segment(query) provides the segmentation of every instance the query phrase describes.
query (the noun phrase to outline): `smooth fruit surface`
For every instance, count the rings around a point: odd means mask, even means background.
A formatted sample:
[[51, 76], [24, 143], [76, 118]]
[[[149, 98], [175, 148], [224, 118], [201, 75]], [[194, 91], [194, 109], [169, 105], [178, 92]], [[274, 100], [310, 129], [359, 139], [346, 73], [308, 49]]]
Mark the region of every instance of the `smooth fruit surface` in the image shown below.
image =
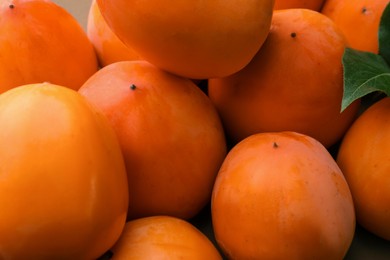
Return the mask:
[[128, 221], [120, 238], [112, 249], [113, 255], [112, 260], [132, 259], [136, 260], [151, 259], [185, 259], [192, 260], [205, 259], [210, 260], [223, 259], [218, 251], [208, 238], [190, 223], [184, 220], [167, 216], [154, 216]]
[[120, 61], [141, 59], [137, 53], [131, 48], [125, 45], [112, 31], [102, 16], [98, 6], [96, 0], [92, 0], [87, 19], [87, 35], [94, 47], [99, 60], [100, 67], [103, 67], [109, 64]]
[[169, 215], [186, 219], [194, 216], [201, 210], [210, 199], [212, 187], [219, 168], [226, 154], [226, 142], [221, 122], [216, 110], [208, 98], [191, 80], [179, 77], [164, 71], [145, 61], [123, 61], [106, 66], [93, 76], [80, 88], [79, 92], [104, 113], [114, 127], [120, 142], [126, 163], [130, 190], [130, 196], [129, 219], [153, 215]]
[[293, 132], [255, 134], [245, 139], [230, 150], [218, 174], [213, 191], [211, 209], [213, 225], [216, 239], [221, 248], [229, 259], [343, 259], [353, 239], [355, 227], [355, 216], [351, 193], [341, 171], [334, 160], [325, 148], [313, 138]]
[[264, 41], [268, 33], [272, 15], [274, 0], [251, 0], [243, 1], [239, 0], [219, 1], [213, 0], [209, 1], [197, 0], [178, 0], [170, 1], [168, 6], [163, 0], [134, 1], [122, 0], [97, 0], [102, 14], [113, 31], [124, 43], [131, 47], [144, 59], [160, 68], [184, 77], [196, 79], [204, 79], [229, 75], [244, 67], [256, 53]]
[[340, 139], [354, 119], [359, 105], [358, 100], [342, 113], [340, 111], [343, 92], [343, 76], [342, 57], [346, 44], [343, 34], [330, 19], [318, 12], [306, 9], [286, 9], [274, 11], [270, 33], [265, 43], [249, 65], [237, 73], [227, 77], [209, 80], [208, 93], [210, 98], [218, 110], [224, 124], [227, 135], [235, 143], [252, 134], [260, 132], [283, 131], [294, 131], [309, 135], [320, 141], [324, 146], [329, 147]]
[[92, 45], [82, 28], [74, 17], [64, 9], [50, 1], [40, 0], [2, 0], [0, 4], [0, 55], [1, 59], [0, 68], [0, 92], [25, 84], [47, 82], [71, 88], [77, 90], [98, 68], [97, 59]]
[[299, 8], [304, 8], [313, 10], [318, 11], [320, 11], [322, 6], [325, 1], [326, 0], [275, 0], [274, 10], [278, 10], [282, 9]]
[[354, 123], [348, 131], [341, 143], [337, 159], [337, 161], [344, 174], [349, 185], [354, 199], [356, 210], [357, 221], [369, 231], [387, 240], [390, 240], [390, 171], [390, 98], [388, 97], [375, 103], [364, 112]]
[[105, 118], [94, 110], [79, 93], [65, 87], [45, 83], [20, 86], [0, 95], [0, 158], [1, 162], [0, 173], [0, 203], [2, 210], [0, 217], [0, 259], [96, 259], [112, 246], [118, 238], [125, 224], [128, 202], [128, 190], [125, 167], [118, 141], [113, 130]]
[[388, 0], [345, 0], [341, 1], [337, 0], [326, 0], [321, 12], [333, 20], [343, 32], [348, 42], [349, 46], [355, 49], [377, 53], [378, 53], [378, 32], [381, 15], [386, 6], [390, 1]]

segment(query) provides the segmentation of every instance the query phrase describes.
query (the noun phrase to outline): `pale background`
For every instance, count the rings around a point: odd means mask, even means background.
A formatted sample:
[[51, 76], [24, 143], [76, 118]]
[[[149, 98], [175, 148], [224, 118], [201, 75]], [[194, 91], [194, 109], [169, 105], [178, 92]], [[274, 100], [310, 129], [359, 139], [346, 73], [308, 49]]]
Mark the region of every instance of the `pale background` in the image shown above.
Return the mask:
[[86, 29], [87, 20], [89, 8], [92, 0], [51, 0], [54, 2], [68, 10], [79, 22], [84, 29]]

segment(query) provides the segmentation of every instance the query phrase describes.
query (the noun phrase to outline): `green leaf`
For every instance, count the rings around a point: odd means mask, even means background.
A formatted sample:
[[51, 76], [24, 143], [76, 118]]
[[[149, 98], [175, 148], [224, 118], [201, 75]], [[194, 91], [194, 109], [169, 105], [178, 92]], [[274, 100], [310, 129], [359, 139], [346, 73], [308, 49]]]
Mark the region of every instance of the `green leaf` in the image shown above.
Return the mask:
[[385, 59], [380, 55], [368, 52], [361, 51], [350, 48], [347, 47], [343, 55], [344, 81], [344, 90], [341, 108], [341, 111], [345, 110], [352, 102], [366, 95], [375, 91], [381, 91], [390, 97], [390, 68]]
[[386, 60], [389, 65], [390, 63], [390, 4], [389, 2], [384, 10], [381, 17], [379, 29], [378, 33], [379, 45], [379, 54]]
[[378, 33], [379, 49], [379, 54], [377, 54], [346, 48], [342, 58], [344, 73], [344, 90], [341, 108], [341, 111], [345, 110], [352, 102], [369, 94], [378, 91], [387, 95], [390, 96], [390, 25], [390, 3], [388, 3], [381, 16], [380, 24]]

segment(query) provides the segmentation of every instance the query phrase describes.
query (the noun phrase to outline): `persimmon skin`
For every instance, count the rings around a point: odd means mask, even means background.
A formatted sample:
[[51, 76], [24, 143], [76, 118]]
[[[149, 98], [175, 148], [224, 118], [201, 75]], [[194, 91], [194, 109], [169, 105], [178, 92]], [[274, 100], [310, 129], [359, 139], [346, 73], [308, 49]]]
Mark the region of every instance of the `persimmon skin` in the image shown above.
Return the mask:
[[1, 162], [0, 173], [0, 203], [2, 210], [0, 217], [0, 258], [5, 260], [12, 259], [96, 259], [111, 247], [118, 238], [125, 224], [128, 202], [128, 188], [125, 167], [118, 141], [113, 130], [105, 118], [90, 106], [84, 98], [75, 91], [65, 87], [47, 83], [18, 86], [0, 95], [0, 122], [2, 126], [0, 133], [0, 158]]
[[168, 73], [145, 61], [122, 61], [106, 66], [88, 80], [78, 91], [86, 97], [88, 101], [104, 113], [114, 128], [119, 139], [126, 163], [130, 190], [130, 205], [128, 215], [128, 220], [154, 215], [168, 215], [186, 219], [194, 217], [209, 201], [214, 180], [220, 166], [226, 154], [227, 147], [223, 127], [217, 112], [208, 98], [191, 80]]
[[113, 254], [112, 260], [135, 259], [141, 260], [146, 259], [181, 259], [196, 260], [200, 259], [215, 260], [222, 260], [221, 255], [206, 235], [199, 230], [187, 221], [178, 218], [166, 216], [152, 216], [134, 220], [127, 222], [120, 238], [111, 250]]
[[0, 93], [17, 86], [34, 83], [49, 82], [76, 90], [94, 73], [99, 69], [96, 55], [92, 45], [82, 27], [71, 14], [61, 7], [50, 1], [42, 0], [9, 0], [0, 2], [0, 54], [1, 58], [0, 69]]
[[332, 19], [343, 32], [347, 40], [349, 47], [363, 51], [366, 51], [374, 53], [378, 53], [379, 49], [378, 37], [378, 33], [381, 15], [386, 6], [390, 1], [388, 0], [345, 0], [341, 1], [337, 0], [326, 0], [321, 12], [325, 15]]
[[331, 20], [318, 12], [306, 9], [286, 9], [284, 10], [275, 10], [269, 35], [260, 50], [248, 65], [240, 71], [228, 77], [210, 79], [208, 86], [208, 95], [220, 113], [228, 137], [235, 143], [252, 134], [260, 132], [287, 131], [293, 131], [309, 135], [320, 141], [324, 146], [329, 147], [339, 141], [354, 119], [359, 108], [359, 100], [355, 102], [340, 114], [343, 91], [343, 78], [342, 57], [346, 44], [343, 34]]
[[248, 0], [244, 2], [240, 0], [218, 1], [212, 0], [208, 1], [198, 0], [187, 1], [179, 0], [170, 1], [168, 6], [163, 0], [134, 1], [122, 0], [97, 0], [101, 13], [114, 33], [127, 45], [131, 47], [144, 59], [162, 69], [186, 78], [197, 79], [204, 79], [229, 75], [243, 68], [253, 57], [264, 41], [268, 33], [273, 9], [274, 0]]
[[313, 10], [318, 11], [320, 11], [325, 0], [275, 0], [274, 10], [286, 9], [293, 8], [304, 8]]
[[129, 60], [137, 60], [142, 59], [133, 49], [127, 46], [113, 33], [111, 29], [107, 24], [103, 17], [95, 0], [92, 0], [87, 19], [87, 35], [89, 39], [93, 45], [97, 54], [100, 66], [103, 67], [115, 62]]
[[390, 240], [390, 192], [389, 188], [390, 184], [390, 161], [389, 157], [390, 151], [390, 97], [387, 97], [373, 104], [366, 110], [361, 115], [353, 124], [346, 134], [341, 143], [337, 157], [337, 162], [342, 170], [349, 185], [353, 196], [356, 210], [357, 221], [364, 227], [371, 232], [387, 240]]
[[212, 219], [216, 240], [229, 259], [343, 259], [349, 248], [354, 235], [355, 225], [355, 216], [351, 193], [341, 171], [334, 160], [325, 148], [317, 141], [311, 137], [292, 132], [283, 132], [279, 133], [264, 133], [256, 134], [246, 138], [231, 149], [224, 162], [217, 176], [213, 191], [211, 209]]

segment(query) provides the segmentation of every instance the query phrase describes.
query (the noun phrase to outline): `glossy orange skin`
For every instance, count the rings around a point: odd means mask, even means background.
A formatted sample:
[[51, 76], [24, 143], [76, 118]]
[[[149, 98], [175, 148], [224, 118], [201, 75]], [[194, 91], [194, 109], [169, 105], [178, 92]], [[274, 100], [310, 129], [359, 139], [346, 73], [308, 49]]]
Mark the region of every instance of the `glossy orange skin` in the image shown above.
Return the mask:
[[253, 57], [264, 41], [268, 33], [272, 15], [274, 0], [248, 0], [244, 2], [240, 0], [217, 1], [213, 0], [206, 1], [200, 0], [185, 1], [181, 0], [170, 1], [168, 6], [166, 1], [158, 0], [139, 1], [117, 0], [97, 0], [102, 14], [115, 34], [147, 61], [162, 69], [181, 76], [194, 79], [204, 79], [229, 75], [243, 68]]
[[322, 6], [325, 1], [326, 0], [275, 0], [274, 10], [275, 9], [276, 10], [294, 8], [305, 8], [317, 11], [320, 11]]
[[338, 259], [343, 259], [353, 239], [355, 227], [355, 216], [351, 193], [341, 171], [334, 160], [325, 148], [313, 138], [292, 132], [281, 132], [277, 133], [263, 133], [252, 135], [235, 146], [228, 154], [218, 174], [213, 191], [211, 208], [212, 219], [216, 240], [229, 259]]
[[186, 219], [190, 218], [197, 214], [209, 201], [214, 180], [220, 166], [226, 154], [226, 143], [224, 133], [220, 119], [214, 107], [208, 98], [191, 80], [179, 77], [161, 70], [146, 61], [123, 61], [106, 66], [93, 76], [80, 88], [79, 92], [104, 113], [115, 129], [120, 142], [126, 163], [130, 190], [130, 205], [128, 215], [129, 219], [153, 215], [169, 215]]
[[196, 260], [201, 259], [214, 260], [218, 259], [222, 260], [221, 256], [216, 248], [208, 238], [204, 234], [191, 224], [184, 220], [167, 216], [151, 216], [127, 222], [121, 237], [112, 249], [113, 255], [112, 260], [117, 260], [130, 259], [134, 260], [155, 259], [181, 259]]
[[353, 196], [356, 210], [357, 222], [373, 233], [387, 240], [390, 240], [390, 170], [390, 96], [375, 103], [364, 112], [354, 123], [348, 131], [341, 143], [337, 159], [337, 162], [342, 170], [349, 185]]
[[355, 49], [377, 53], [378, 53], [378, 33], [380, 18], [385, 7], [390, 1], [388, 0], [345, 0], [341, 1], [337, 0], [326, 0], [321, 12], [332, 19], [339, 27], [343, 32], [348, 42], [349, 46]]
[[103, 67], [112, 63], [120, 61], [131, 60], [137, 60], [142, 58], [131, 48], [125, 45], [112, 31], [102, 16], [98, 6], [95, 0], [92, 0], [87, 19], [87, 36], [94, 46], [96, 53], [98, 57], [100, 66]]
[[0, 93], [17, 86], [33, 83], [49, 82], [74, 89], [78, 89], [84, 82], [88, 78], [97, 71], [98, 67], [96, 55], [93, 48], [84, 31], [75, 18], [63, 8], [49, 1], [41, 0], [10, 0], [0, 2], [0, 54], [2, 62], [0, 64]]
[[128, 202], [128, 188], [125, 167], [119, 144], [114, 132], [107, 120], [90, 106], [83, 97], [75, 91], [68, 88], [47, 83], [19, 86], [0, 95], [0, 121], [1, 125], [0, 140], [0, 159], [2, 163], [0, 169], [0, 203], [2, 210], [0, 217], [0, 259], [11, 259], [96, 259], [111, 247], [118, 238], [125, 224]]
[[359, 101], [355, 102], [346, 110], [340, 114], [341, 103], [343, 92], [343, 79], [342, 56], [346, 45], [345, 40], [341, 32], [331, 20], [318, 12], [306, 9], [286, 9], [284, 10], [275, 10], [269, 36], [260, 50], [248, 66], [236, 74], [227, 77], [209, 80], [208, 93], [210, 98], [220, 113], [227, 134], [234, 144], [253, 133], [275, 131], [294, 131], [309, 135], [320, 141], [324, 146], [329, 147], [339, 140], [353, 121], [359, 106]]

